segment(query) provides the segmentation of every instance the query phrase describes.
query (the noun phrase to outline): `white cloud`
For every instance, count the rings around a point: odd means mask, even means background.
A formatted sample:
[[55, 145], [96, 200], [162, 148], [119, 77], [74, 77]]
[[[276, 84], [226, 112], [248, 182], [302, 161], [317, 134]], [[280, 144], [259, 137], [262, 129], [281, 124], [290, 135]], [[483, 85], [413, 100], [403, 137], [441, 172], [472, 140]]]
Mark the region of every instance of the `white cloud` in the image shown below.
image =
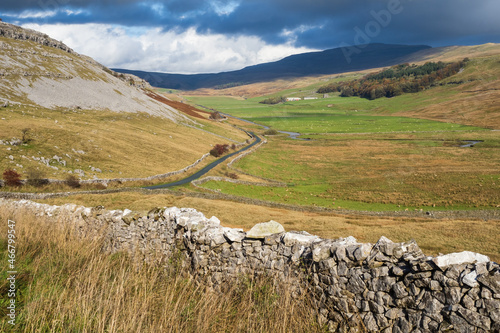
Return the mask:
[[239, 7], [240, 3], [231, 1], [227, 2], [219, 1], [214, 1], [210, 3], [212, 7], [217, 14], [221, 16], [226, 15], [226, 16], [230, 14]]
[[27, 24], [25, 27], [41, 31], [56, 39], [60, 40], [79, 53], [90, 56], [108, 67], [172, 73], [210, 73], [240, 69], [250, 65], [277, 60], [292, 54], [315, 51], [311, 49], [295, 47], [291, 44], [271, 45], [254, 36], [245, 36], [231, 37], [220, 34], [199, 34], [192, 28], [182, 32], [176, 31], [163, 31], [159, 28], [142, 28], [134, 29], [103, 24], [41, 25]]

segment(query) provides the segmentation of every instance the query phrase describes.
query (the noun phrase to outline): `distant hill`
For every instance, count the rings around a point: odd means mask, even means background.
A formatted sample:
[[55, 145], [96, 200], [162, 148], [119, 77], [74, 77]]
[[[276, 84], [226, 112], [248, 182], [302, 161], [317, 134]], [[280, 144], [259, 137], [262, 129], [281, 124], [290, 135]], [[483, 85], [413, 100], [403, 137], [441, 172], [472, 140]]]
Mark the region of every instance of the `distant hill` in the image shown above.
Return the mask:
[[[430, 49], [430, 46], [420, 45], [410, 45], [370, 44], [356, 47], [359, 53], [340, 48], [332, 49], [319, 52], [304, 53], [290, 56], [278, 61], [251, 66], [239, 70], [214, 74], [196, 74], [190, 75], [161, 73], [119, 69], [113, 69], [118, 72], [132, 74], [144, 79], [154, 86], [173, 89], [190, 90], [219, 87], [224, 88], [237, 85], [268, 81], [285, 78], [301, 77], [314, 75], [333, 74], [393, 65], [403, 62], [413, 54], [419, 52]], [[346, 58], [346, 50], [349, 56]]]

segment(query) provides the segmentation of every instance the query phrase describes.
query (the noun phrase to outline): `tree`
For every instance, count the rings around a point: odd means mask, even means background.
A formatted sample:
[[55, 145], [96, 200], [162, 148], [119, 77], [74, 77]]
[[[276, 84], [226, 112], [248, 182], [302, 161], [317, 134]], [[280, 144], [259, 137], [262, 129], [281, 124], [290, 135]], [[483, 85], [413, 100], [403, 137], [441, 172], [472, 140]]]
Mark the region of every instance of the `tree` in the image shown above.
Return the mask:
[[13, 187], [18, 187], [22, 186], [21, 175], [17, 171], [10, 169], [6, 169], [3, 174], [3, 178], [5, 183], [5, 185]]
[[227, 144], [216, 144], [212, 150], [210, 150], [210, 154], [215, 157], [219, 157], [223, 155], [225, 153], [229, 151], [229, 145]]

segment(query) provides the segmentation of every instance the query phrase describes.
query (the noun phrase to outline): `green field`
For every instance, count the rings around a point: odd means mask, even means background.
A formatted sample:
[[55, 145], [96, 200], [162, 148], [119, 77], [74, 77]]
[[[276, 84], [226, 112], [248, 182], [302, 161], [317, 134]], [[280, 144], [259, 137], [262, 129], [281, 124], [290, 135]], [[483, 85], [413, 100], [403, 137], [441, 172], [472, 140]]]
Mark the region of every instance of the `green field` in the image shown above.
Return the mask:
[[[289, 204], [358, 210], [387, 211], [413, 209], [493, 209], [500, 205], [500, 133], [479, 127], [464, 125], [459, 116], [453, 119], [445, 118], [439, 121], [414, 117], [390, 116], [436, 104], [436, 97], [440, 102], [452, 100], [457, 93], [454, 85], [433, 88], [427, 91], [390, 98], [383, 98], [372, 101], [355, 97], [344, 98], [332, 93], [326, 98], [315, 93], [315, 86], [281, 92], [283, 96], [314, 96], [319, 99], [283, 103], [275, 105], [260, 104], [267, 96], [245, 99], [226, 97], [189, 97], [191, 102], [211, 108], [282, 131], [298, 132], [311, 141], [293, 140], [284, 135], [269, 137], [269, 143], [237, 163], [235, 167], [256, 176], [278, 180], [289, 184], [288, 188], [279, 188], [232, 184], [223, 182], [207, 182], [204, 187], [224, 193]], [[472, 147], [460, 147], [466, 140], [484, 141]]]
[[389, 99], [384, 98], [372, 101], [356, 97], [344, 98], [337, 95], [332, 97], [286, 103], [275, 105], [267, 105], [258, 103], [265, 98], [262, 97], [243, 100], [227, 97], [192, 97], [188, 98], [194, 103], [206, 106], [232, 115], [280, 130], [304, 133], [361, 133], [384, 132], [439, 131], [476, 131], [482, 128], [463, 125], [458, 123], [392, 116], [384, 116], [380, 113], [389, 114], [426, 103], [426, 98], [418, 98], [417, 94], [409, 94]]
[[298, 112], [291, 116], [279, 117], [266, 117], [250, 118], [254, 122], [265, 125], [278, 130], [297, 132], [306, 134], [329, 133], [369, 133], [392, 132], [418, 132], [480, 130], [480, 128], [450, 123], [445, 123], [429, 120], [400, 117], [382, 116], [349, 115], [329, 114], [312, 114], [308, 113], [302, 114]]

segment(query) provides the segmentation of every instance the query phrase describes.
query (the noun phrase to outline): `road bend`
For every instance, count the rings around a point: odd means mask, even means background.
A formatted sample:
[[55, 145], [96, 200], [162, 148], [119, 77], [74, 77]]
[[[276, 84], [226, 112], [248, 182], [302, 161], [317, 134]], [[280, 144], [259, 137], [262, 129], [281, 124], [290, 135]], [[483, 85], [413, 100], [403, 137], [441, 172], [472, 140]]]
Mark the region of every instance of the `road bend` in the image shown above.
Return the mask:
[[256, 135], [252, 132], [248, 132], [251, 136], [255, 138], [255, 141], [249, 145], [237, 151], [227, 155], [211, 163], [192, 175], [188, 177], [178, 181], [170, 183], [144, 187], [145, 189], [149, 189], [151, 190], [168, 188], [183, 185], [191, 182], [199, 178], [207, 173], [211, 170], [231, 157], [249, 149], [254, 146], [260, 143], [261, 139]]

